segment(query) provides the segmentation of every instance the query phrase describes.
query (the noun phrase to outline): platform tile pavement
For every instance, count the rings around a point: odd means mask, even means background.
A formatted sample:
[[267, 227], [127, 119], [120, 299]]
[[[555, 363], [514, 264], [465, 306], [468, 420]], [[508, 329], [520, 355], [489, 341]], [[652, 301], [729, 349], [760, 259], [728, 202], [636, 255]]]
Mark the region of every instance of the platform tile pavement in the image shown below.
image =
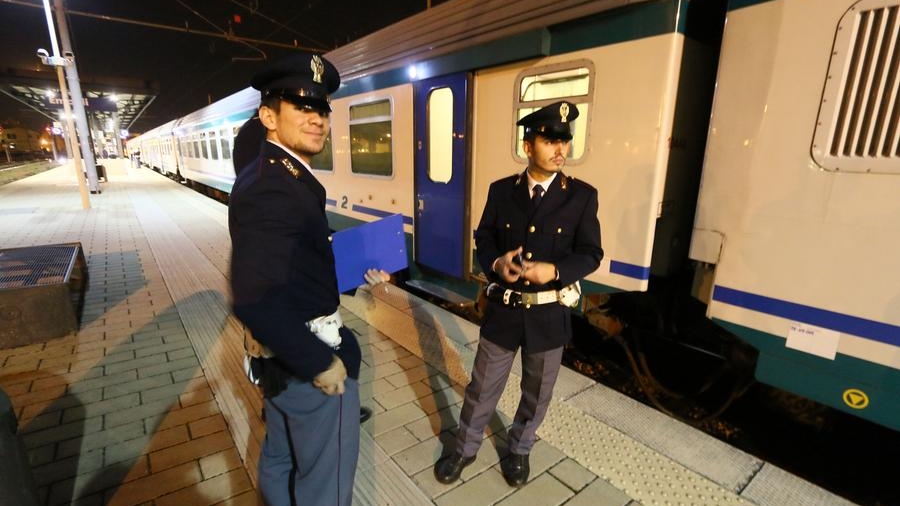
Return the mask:
[[82, 211], [76, 185], [67, 166], [0, 187], [0, 247], [11, 247], [81, 241], [90, 273], [80, 331], [49, 341], [0, 351], [0, 386], [11, 396], [42, 504], [110, 505], [256, 504], [256, 496], [209, 386], [122, 185], [103, 184], [104, 193], [92, 196], [92, 209]]
[[364, 365], [360, 379], [361, 403], [370, 407], [374, 413], [372, 419], [363, 425], [364, 434], [370, 434], [376, 443], [422, 491], [429, 501], [425, 503], [440, 506], [454, 506], [460, 504], [475, 506], [589, 506], [635, 506], [639, 504], [546, 442], [539, 440], [531, 455], [531, 480], [520, 489], [510, 487], [502, 477], [499, 461], [507, 455], [505, 434], [511, 421], [499, 414], [494, 418], [475, 462], [463, 471], [460, 481], [449, 485], [440, 484], [434, 479], [432, 467], [454, 435], [462, 402], [463, 387], [407, 350], [345, 308], [341, 310], [345, 324], [357, 334], [364, 345]]
[[[87, 255], [90, 279], [80, 332], [42, 343], [0, 351], [0, 386], [11, 396], [43, 504], [111, 505], [258, 504], [258, 499], [240, 458], [133, 210], [113, 170], [101, 196], [92, 196], [92, 210], [81, 210], [73, 180], [65, 167], [0, 188], [0, 214], [14, 219], [0, 220], [1, 247], [81, 241]], [[484, 450], [457, 485], [441, 486], [430, 475], [430, 467], [458, 412], [461, 388], [346, 311], [347, 321], [360, 336], [366, 354], [361, 385], [364, 399], [377, 413], [365, 426], [355, 497], [355, 504], [511, 504], [628, 505], [628, 498], [547, 444], [539, 444], [533, 455], [533, 480], [520, 490], [509, 488], [501, 478], [497, 463], [503, 442], [501, 433], [492, 433]]]

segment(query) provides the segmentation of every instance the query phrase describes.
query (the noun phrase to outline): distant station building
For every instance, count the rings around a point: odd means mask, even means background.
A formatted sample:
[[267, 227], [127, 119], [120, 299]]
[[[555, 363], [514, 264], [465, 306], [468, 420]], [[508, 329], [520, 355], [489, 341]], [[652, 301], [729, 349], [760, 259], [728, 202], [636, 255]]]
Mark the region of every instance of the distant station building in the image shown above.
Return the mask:
[[61, 138], [52, 135], [46, 131], [42, 132], [34, 130], [18, 124], [8, 123], [0, 125], [0, 163], [52, 157], [54, 150], [51, 142], [56, 142], [56, 150], [65, 154], [65, 145]]

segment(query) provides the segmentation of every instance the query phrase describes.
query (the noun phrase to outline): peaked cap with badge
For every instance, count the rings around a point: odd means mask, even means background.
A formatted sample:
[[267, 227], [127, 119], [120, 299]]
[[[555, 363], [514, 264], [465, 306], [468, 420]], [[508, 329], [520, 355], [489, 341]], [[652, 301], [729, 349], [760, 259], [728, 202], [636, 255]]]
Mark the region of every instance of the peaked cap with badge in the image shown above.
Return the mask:
[[524, 127], [526, 138], [529, 134], [538, 135], [551, 139], [571, 140], [573, 136], [571, 132], [571, 122], [580, 115], [576, 104], [566, 101], [560, 101], [544, 107], [527, 115], [519, 120], [515, 125]]
[[340, 76], [335, 66], [326, 59], [317, 54], [309, 52], [298, 52], [278, 61], [274, 62], [258, 73], [251, 79], [250, 83], [253, 88], [259, 90], [262, 98], [276, 96], [299, 105], [307, 105], [326, 112], [331, 112], [329, 95], [335, 92], [340, 87]]

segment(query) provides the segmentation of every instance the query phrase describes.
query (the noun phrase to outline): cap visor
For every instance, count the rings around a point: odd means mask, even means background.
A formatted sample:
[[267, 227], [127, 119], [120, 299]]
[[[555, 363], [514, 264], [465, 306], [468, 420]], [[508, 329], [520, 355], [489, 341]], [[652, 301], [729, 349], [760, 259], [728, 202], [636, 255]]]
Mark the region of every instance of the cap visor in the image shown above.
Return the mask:
[[321, 112], [326, 112], [330, 113], [332, 110], [328, 101], [318, 98], [289, 95], [281, 95], [281, 98], [286, 101], [290, 102], [295, 105], [303, 107], [311, 107]]

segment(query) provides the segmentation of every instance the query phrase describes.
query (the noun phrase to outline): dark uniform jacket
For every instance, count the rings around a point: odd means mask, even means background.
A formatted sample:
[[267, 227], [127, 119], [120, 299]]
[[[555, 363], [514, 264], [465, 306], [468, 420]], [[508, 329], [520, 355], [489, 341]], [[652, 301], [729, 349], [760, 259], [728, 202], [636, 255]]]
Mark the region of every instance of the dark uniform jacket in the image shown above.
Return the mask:
[[[596, 270], [603, 256], [599, 222], [597, 217], [598, 201], [597, 190], [588, 184], [566, 176], [561, 172], [555, 177], [534, 214], [530, 214], [530, 199], [527, 176], [524, 172], [491, 183], [483, 215], [475, 234], [478, 261], [490, 280], [510, 289], [521, 292], [535, 292], [558, 289], [573, 283]], [[529, 352], [540, 352], [563, 346], [571, 339], [570, 309], [558, 303], [511, 307], [495, 301], [489, 301], [481, 331], [482, 337], [513, 351], [521, 345]], [[504, 282], [491, 268], [496, 258], [523, 245], [523, 259], [554, 263], [559, 273], [559, 280], [543, 285], [528, 284], [523, 278], [512, 284]]]
[[342, 343], [336, 352], [309, 331], [305, 324], [309, 320], [334, 313], [340, 305], [329, 228], [325, 213], [326, 191], [300, 161], [275, 144], [266, 141], [258, 158], [240, 172], [233, 187], [229, 205], [229, 226], [232, 242], [231, 281], [235, 315], [251, 330], [253, 337], [271, 350], [280, 364], [301, 380], [310, 380], [330, 366], [333, 352], [341, 358], [350, 376], [358, 379], [360, 351], [357, 341], [349, 329], [341, 328]]

